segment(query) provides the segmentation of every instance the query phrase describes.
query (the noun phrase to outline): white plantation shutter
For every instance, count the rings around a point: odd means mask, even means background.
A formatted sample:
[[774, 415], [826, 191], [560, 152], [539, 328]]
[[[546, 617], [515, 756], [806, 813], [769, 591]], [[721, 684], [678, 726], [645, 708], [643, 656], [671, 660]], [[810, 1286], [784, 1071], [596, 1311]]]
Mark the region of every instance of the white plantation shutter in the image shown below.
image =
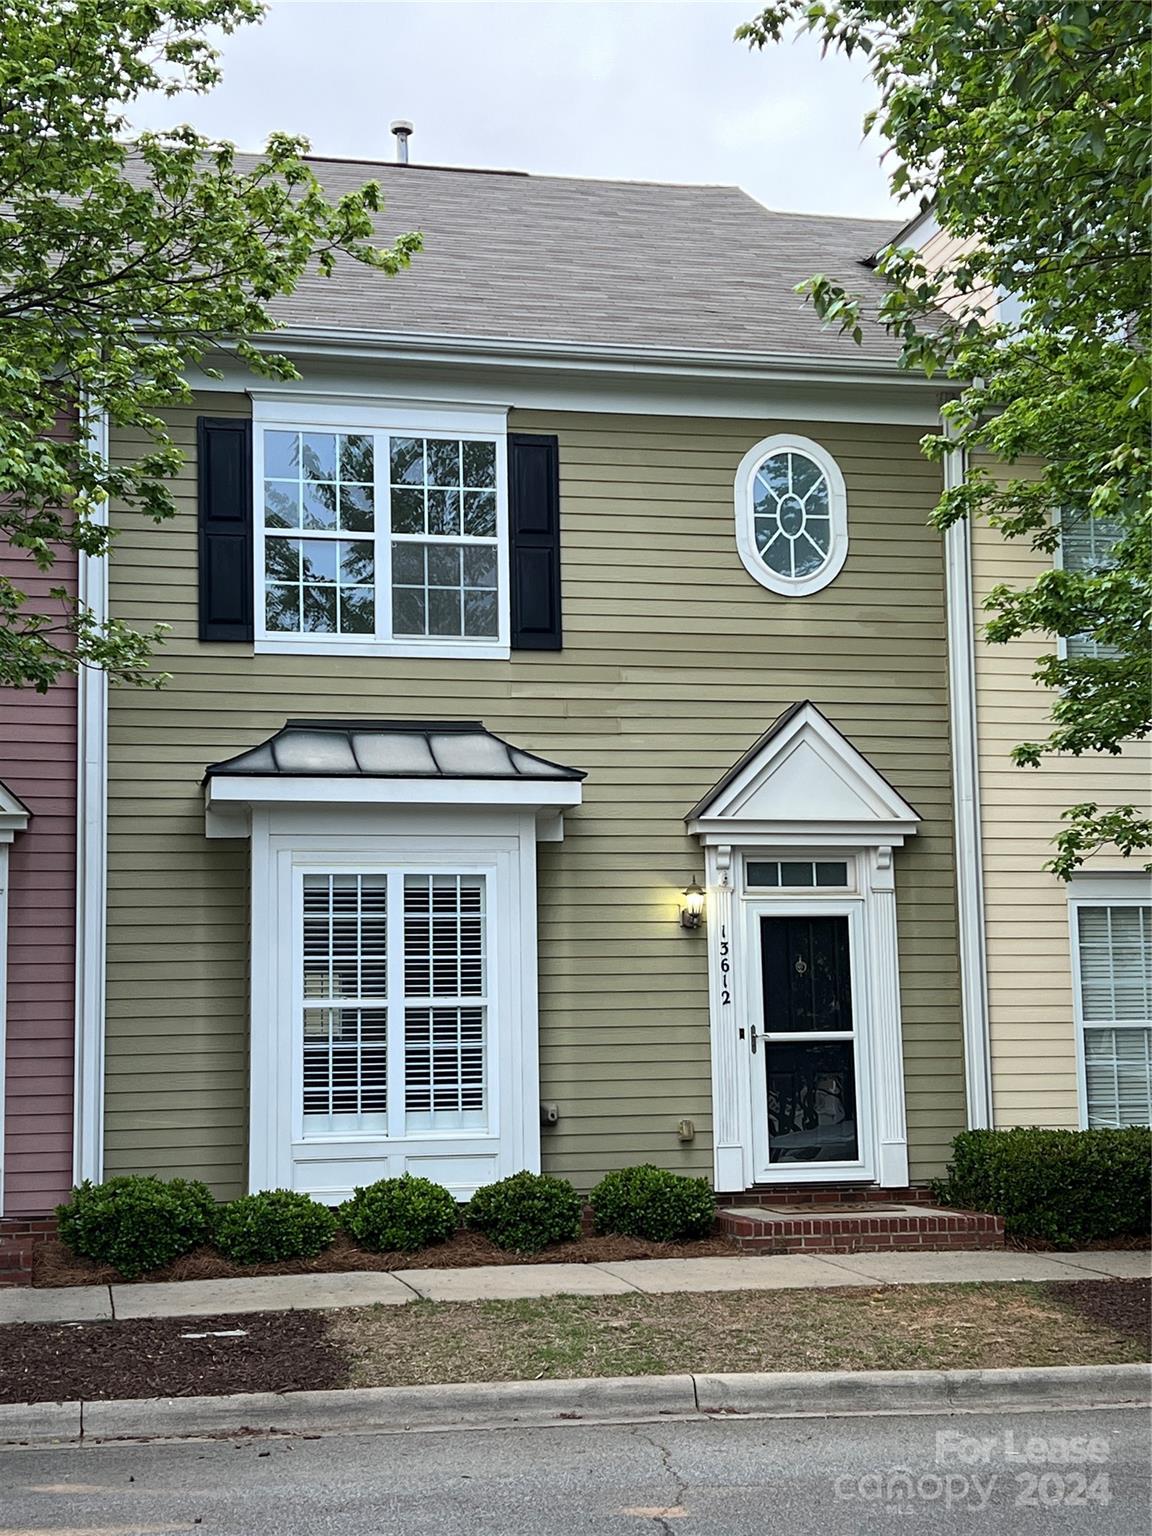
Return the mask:
[[1114, 1126], [1152, 1123], [1152, 906], [1082, 904], [1076, 909], [1081, 1015], [1084, 1026], [1085, 1075], [1089, 1126]]
[[380, 875], [305, 875], [303, 929], [303, 1110], [311, 1130], [385, 1130], [387, 1123], [387, 877]]
[[[305, 1137], [353, 1133], [399, 1137], [416, 1132], [485, 1129], [487, 1118], [488, 1001], [486, 884], [484, 875], [397, 873], [370, 874], [305, 874], [303, 884], [303, 973], [302, 1094]], [[389, 901], [403, 903], [395, 913], [391, 962], [392, 996], [389, 992]]]
[[404, 1042], [406, 1119], [410, 1129], [439, 1130], [480, 1126], [484, 1123], [486, 1048], [485, 884], [483, 876], [443, 875], [407, 875], [404, 881], [404, 963], [405, 985]]

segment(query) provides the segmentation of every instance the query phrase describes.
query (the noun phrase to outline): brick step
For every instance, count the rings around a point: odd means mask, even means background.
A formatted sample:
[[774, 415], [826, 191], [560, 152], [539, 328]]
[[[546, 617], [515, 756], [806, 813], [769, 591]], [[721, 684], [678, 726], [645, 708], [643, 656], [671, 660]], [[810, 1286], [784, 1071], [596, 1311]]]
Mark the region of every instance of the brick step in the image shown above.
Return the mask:
[[831, 1253], [993, 1249], [1003, 1247], [1003, 1218], [992, 1214], [939, 1208], [917, 1204], [843, 1201], [829, 1207], [784, 1204], [735, 1206], [717, 1209], [718, 1228], [746, 1252], [781, 1253], [804, 1251]]

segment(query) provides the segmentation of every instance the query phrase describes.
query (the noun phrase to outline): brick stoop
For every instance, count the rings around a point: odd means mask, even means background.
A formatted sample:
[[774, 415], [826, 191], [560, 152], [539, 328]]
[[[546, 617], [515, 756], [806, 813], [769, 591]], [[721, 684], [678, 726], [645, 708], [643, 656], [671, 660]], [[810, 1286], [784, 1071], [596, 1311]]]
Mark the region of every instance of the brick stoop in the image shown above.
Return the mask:
[[52, 1214], [0, 1218], [0, 1287], [31, 1285], [34, 1250], [40, 1245], [55, 1238], [57, 1229], [56, 1217]]
[[887, 1188], [871, 1185], [862, 1186], [842, 1185], [781, 1184], [740, 1192], [718, 1192], [715, 1198], [718, 1207], [745, 1207], [762, 1206], [776, 1208], [783, 1206], [852, 1206], [875, 1203], [908, 1205], [913, 1204], [934, 1205], [933, 1193], [928, 1185]]
[[779, 1201], [717, 1208], [718, 1230], [732, 1238], [743, 1251], [770, 1254], [797, 1252], [842, 1253], [995, 1249], [1003, 1247], [1003, 1219], [994, 1214], [953, 1210], [912, 1203], [884, 1203], [877, 1200], [841, 1201], [817, 1205]]

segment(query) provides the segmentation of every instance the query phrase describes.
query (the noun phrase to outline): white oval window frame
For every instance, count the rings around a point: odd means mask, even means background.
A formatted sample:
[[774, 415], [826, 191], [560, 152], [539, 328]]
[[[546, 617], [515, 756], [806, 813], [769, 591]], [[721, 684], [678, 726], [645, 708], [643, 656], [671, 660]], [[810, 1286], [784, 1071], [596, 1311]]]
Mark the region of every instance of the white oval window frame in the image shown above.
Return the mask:
[[[806, 438], [790, 434], [778, 434], [764, 439], [751, 448], [740, 462], [735, 481], [735, 513], [737, 545], [741, 560], [749, 574], [766, 589], [783, 596], [796, 597], [811, 595], [829, 585], [840, 574], [848, 554], [847, 498], [844, 479], [836, 460], [819, 444]], [[783, 451], [800, 453], [811, 459], [825, 475], [829, 493], [831, 544], [827, 558], [817, 571], [800, 578], [789, 578], [772, 571], [761, 558], [755, 540], [753, 489], [755, 474], [766, 458]]]

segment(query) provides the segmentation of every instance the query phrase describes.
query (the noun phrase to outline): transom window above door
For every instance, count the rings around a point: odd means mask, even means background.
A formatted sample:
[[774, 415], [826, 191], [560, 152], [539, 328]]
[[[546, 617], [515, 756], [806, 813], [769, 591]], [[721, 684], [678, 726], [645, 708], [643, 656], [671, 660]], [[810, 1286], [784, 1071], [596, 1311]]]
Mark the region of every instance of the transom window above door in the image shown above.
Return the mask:
[[814, 593], [831, 582], [842, 568], [848, 552], [846, 495], [843, 477], [833, 457], [816, 442], [784, 434], [759, 442], [742, 460], [735, 480], [737, 545], [745, 567], [760, 584], [781, 595], [802, 596]]
[[748, 859], [745, 866], [745, 879], [748, 887], [785, 888], [846, 888], [849, 884], [849, 866], [846, 860], [812, 860]]
[[503, 656], [508, 644], [506, 475], [504, 432], [392, 425], [365, 426], [359, 420], [321, 425], [278, 421], [258, 424], [256, 435], [256, 583], [257, 641], [270, 648], [324, 652]]

